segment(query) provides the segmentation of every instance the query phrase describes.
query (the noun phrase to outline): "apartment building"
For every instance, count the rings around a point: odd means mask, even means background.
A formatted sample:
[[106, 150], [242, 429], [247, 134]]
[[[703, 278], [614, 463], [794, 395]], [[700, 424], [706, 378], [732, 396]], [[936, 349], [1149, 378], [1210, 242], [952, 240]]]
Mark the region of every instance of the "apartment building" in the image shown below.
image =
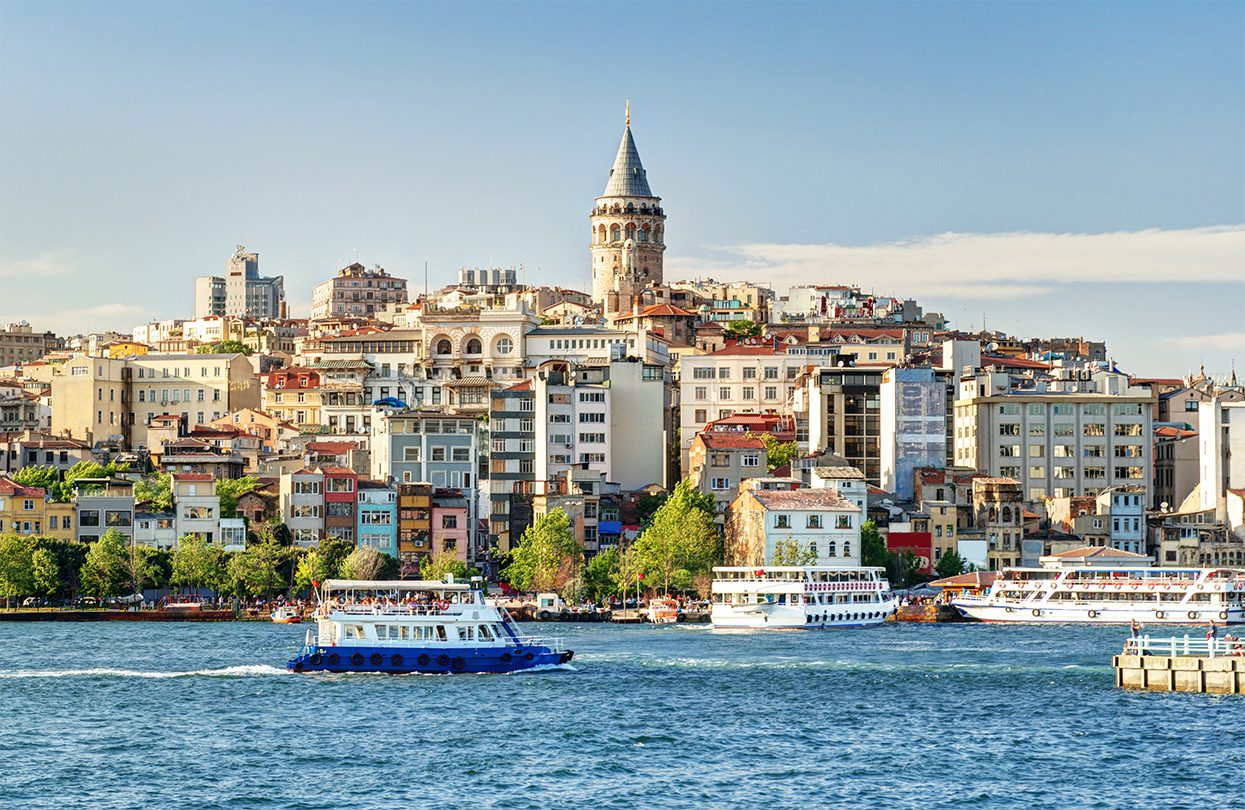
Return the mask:
[[781, 541], [794, 541], [800, 552], [811, 552], [817, 565], [859, 566], [861, 528], [863, 516], [859, 509], [833, 489], [770, 490], [745, 486], [730, 508], [725, 528], [725, 563], [732, 566], [773, 564], [776, 545]]
[[248, 252], [240, 244], [227, 262], [225, 276], [204, 276], [196, 279], [195, 292], [195, 318], [212, 315], [221, 316], [241, 316], [276, 319], [288, 317], [282, 276], [260, 277], [258, 253]]
[[209, 544], [220, 544], [220, 501], [215, 490], [215, 479], [208, 473], [174, 473], [171, 477], [176, 537], [196, 537]]
[[325, 503], [323, 474], [316, 468], [303, 468], [280, 477], [279, 490], [282, 516], [295, 544], [304, 548], [317, 546], [325, 536]]
[[957, 465], [973, 467], [992, 476], [1011, 478], [1021, 482], [1026, 500], [1040, 503], [1044, 498], [1095, 495], [1112, 486], [1143, 486], [1149, 491], [1152, 469], [1152, 430], [1153, 398], [1147, 389], [1130, 385], [1126, 376], [1109, 371], [1071, 372], [1063, 379], [1012, 378], [1004, 372], [974, 372], [960, 379], [958, 396], [954, 404], [955, 460]]
[[339, 466], [326, 466], [315, 468], [322, 474], [324, 506], [324, 526], [325, 536], [351, 541], [356, 539], [358, 475], [353, 469]]
[[408, 302], [407, 280], [392, 276], [378, 265], [369, 270], [359, 263], [355, 262], [338, 271], [336, 276], [313, 287], [311, 305], [311, 319], [316, 320], [341, 317], [371, 317], [388, 304], [404, 304]]
[[764, 442], [754, 435], [747, 433], [705, 430], [695, 436], [689, 450], [689, 476], [698, 490], [713, 497], [719, 522], [723, 522], [728, 507], [739, 495], [742, 482], [748, 478], [767, 476], [767, 453]]
[[358, 521], [356, 537], [359, 547], [370, 548], [395, 558], [399, 557], [398, 538], [398, 493], [396, 487], [383, 482], [367, 479], [360, 479], [356, 482], [358, 487], [357, 502]]
[[74, 540], [74, 526], [75, 506], [71, 503], [59, 503], [51, 500], [43, 488], [23, 486], [6, 477], [0, 477], [0, 534], [13, 534], [27, 536], [43, 536], [66, 540]]
[[15, 472], [27, 466], [39, 466], [50, 467], [63, 474], [79, 462], [92, 459], [91, 447], [84, 442], [75, 439], [55, 436], [42, 432], [29, 430], [16, 433], [0, 433], [0, 472]]
[[323, 424], [321, 406], [321, 375], [317, 370], [295, 366], [270, 371], [264, 379], [261, 395], [261, 409], [276, 419], [288, 422], [299, 428], [318, 427]]
[[401, 563], [403, 576], [415, 576], [419, 574], [420, 562], [431, 553], [431, 510], [434, 490], [430, 483], [402, 483], [396, 485], [398, 496], [398, 557]]
[[535, 481], [536, 438], [535, 415], [535, 392], [531, 379], [510, 387], [492, 392], [489, 419], [489, 502], [489, 542], [503, 553], [508, 552], [519, 538], [511, 533], [511, 498], [527, 484]]
[[76, 535], [77, 542], [88, 543], [96, 541], [108, 530], [117, 530], [128, 542], [133, 536], [135, 505], [133, 494], [133, 482], [125, 479], [94, 479], [80, 478], [73, 481]]
[[36, 332], [27, 321], [8, 324], [6, 329], [0, 331], [0, 366], [10, 366], [24, 364], [40, 359], [48, 353], [63, 348], [65, 341], [51, 332]]
[[153, 418], [162, 415], [179, 415], [185, 425], [207, 424], [235, 410], [259, 407], [260, 388], [249, 360], [241, 353], [233, 354], [144, 355], [121, 358], [96, 358], [79, 355], [68, 360], [53, 372], [52, 385], [53, 412], [52, 433], [85, 437], [89, 443], [114, 438], [133, 449], [150, 447], [147, 432]]

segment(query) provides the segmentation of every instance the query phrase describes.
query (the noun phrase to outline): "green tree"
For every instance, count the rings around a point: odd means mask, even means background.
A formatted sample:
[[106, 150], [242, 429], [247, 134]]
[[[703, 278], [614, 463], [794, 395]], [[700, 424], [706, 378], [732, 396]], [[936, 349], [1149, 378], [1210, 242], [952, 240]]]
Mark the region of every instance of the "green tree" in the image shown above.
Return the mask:
[[764, 326], [762, 323], [741, 319], [737, 319], [724, 324], [723, 329], [723, 334], [724, 338], [732, 340], [740, 340], [753, 337], [759, 337], [763, 334]]
[[311, 550], [301, 555], [296, 566], [294, 580], [298, 591], [305, 591], [313, 588], [316, 582], [321, 583], [336, 576], [336, 571], [323, 554], [318, 550]]
[[224, 550], [208, 545], [200, 536], [192, 535], [180, 538], [172, 559], [171, 584], [177, 587], [204, 588], [218, 592], [224, 583], [227, 570], [227, 561]]
[[817, 555], [811, 548], [801, 548], [797, 540], [789, 537], [784, 539], [776, 541], [771, 564], [777, 566], [805, 566], [817, 564]]
[[55, 596], [61, 588], [60, 570], [56, 555], [48, 548], [35, 548], [32, 554], [32, 564], [31, 568], [34, 593], [41, 596]]
[[110, 478], [128, 471], [128, 464], [116, 462], [111, 462], [107, 465], [101, 465], [93, 461], [82, 461], [77, 463], [66, 472], [61, 483], [51, 492], [55, 501], [67, 502], [72, 499], [74, 493], [73, 482], [83, 478], [89, 479]]
[[5, 600], [5, 608], [9, 607], [9, 600], [31, 594], [35, 588], [35, 581], [32, 574], [33, 564], [34, 542], [30, 537], [7, 534], [0, 536], [0, 594]]
[[583, 577], [585, 596], [595, 602], [600, 602], [618, 590], [618, 576], [620, 569], [620, 554], [617, 548], [609, 548], [593, 556], [586, 564]]
[[332, 576], [340, 576], [343, 564], [347, 558], [356, 548], [355, 542], [335, 537], [330, 537], [320, 542], [316, 550], [325, 561], [328, 566]]
[[471, 571], [465, 563], [458, 559], [453, 551], [442, 551], [425, 557], [420, 561], [420, 575], [421, 579], [440, 581], [448, 574], [452, 574], [456, 581], [464, 581], [470, 579]]
[[25, 466], [11, 476], [14, 482], [22, 486], [43, 488], [50, 493], [59, 485], [59, 474], [53, 467]]
[[877, 527], [874, 521], [870, 520], [862, 524], [861, 535], [861, 565], [866, 566], [883, 567], [887, 565], [889, 553]]
[[561, 508], [555, 508], [527, 528], [510, 556], [510, 561], [504, 571], [505, 578], [514, 587], [522, 591], [557, 591], [568, 582], [582, 561], [583, 551], [571, 528], [569, 517]]
[[125, 572], [129, 593], [138, 594], [146, 587], [157, 587], [162, 584], [159, 580], [161, 572], [160, 567], [157, 563], [158, 551], [154, 548], [136, 543], [131, 541], [127, 548], [126, 568]]
[[923, 579], [920, 572], [923, 560], [908, 548], [898, 552], [888, 554], [886, 566], [888, 580], [893, 587], [909, 588]]
[[950, 550], [941, 557], [935, 566], [935, 572], [942, 578], [946, 578], [958, 575], [965, 572], [965, 562], [956, 550]]
[[134, 487], [134, 496], [136, 503], [150, 502], [157, 511], [167, 512], [172, 510], [172, 486], [171, 475], [167, 473], [156, 473], [139, 480]]
[[225, 518], [237, 518], [237, 501], [244, 495], [261, 487], [259, 479], [253, 476], [247, 476], [237, 479], [225, 479], [217, 481], [215, 487], [216, 494], [220, 500], [220, 517]]
[[265, 541], [251, 545], [243, 551], [236, 553], [229, 562], [229, 574], [237, 592], [259, 596], [268, 596], [280, 589], [287, 582], [281, 571], [287, 551], [270, 538]]
[[344, 579], [365, 580], [378, 580], [386, 568], [386, 555], [373, 548], [360, 546], [354, 549], [342, 562], [340, 568], [340, 574]]
[[715, 522], [712, 497], [696, 490], [687, 479], [678, 483], [668, 499], [655, 514], [649, 526], [644, 529], [630, 551], [637, 556], [647, 579], [655, 585], [660, 584], [666, 592], [689, 589], [697, 575], [706, 573], [722, 559], [722, 539]]
[[764, 445], [767, 453], [767, 469], [771, 472], [779, 467], [792, 463], [798, 455], [798, 444], [794, 441], [782, 442], [767, 432], [757, 435]]
[[100, 597], [116, 596], [125, 590], [129, 576], [130, 556], [125, 537], [115, 529], [109, 529], [100, 539], [92, 543], [88, 549], [80, 576], [82, 590], [89, 595]]
[[88, 545], [54, 538], [39, 537], [35, 539], [36, 549], [50, 552], [55, 558], [59, 574], [60, 586], [57, 593], [72, 596], [76, 595], [79, 586], [81, 570], [84, 564]]
[[254, 349], [240, 341], [236, 340], [227, 340], [219, 342], [199, 345], [196, 349], [196, 353], [207, 354], [234, 354], [239, 353], [249, 356], [253, 353]]

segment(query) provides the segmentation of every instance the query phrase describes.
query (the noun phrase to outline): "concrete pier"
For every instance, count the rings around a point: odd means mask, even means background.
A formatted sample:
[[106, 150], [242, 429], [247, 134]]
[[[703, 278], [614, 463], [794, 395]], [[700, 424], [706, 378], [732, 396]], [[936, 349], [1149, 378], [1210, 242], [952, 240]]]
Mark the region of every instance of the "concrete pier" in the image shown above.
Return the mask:
[[1117, 687], [1167, 692], [1183, 692], [1225, 694], [1245, 694], [1245, 657], [1233, 656], [1210, 657], [1189, 655], [1120, 654], [1113, 657]]

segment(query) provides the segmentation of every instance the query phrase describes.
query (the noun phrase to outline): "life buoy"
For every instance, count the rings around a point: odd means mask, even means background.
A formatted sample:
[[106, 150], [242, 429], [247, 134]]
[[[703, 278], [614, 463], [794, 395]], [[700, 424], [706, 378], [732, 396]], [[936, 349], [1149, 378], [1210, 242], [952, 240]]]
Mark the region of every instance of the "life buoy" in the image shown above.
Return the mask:
[[533, 653], [529, 651], [525, 656], [526, 660], [531, 661], [535, 658]]
[[537, 614], [537, 618], [542, 621], [547, 620], [551, 617], [550, 611], [546, 610], [540, 610]]
[[1098, 611], [1094, 610], [1089, 610], [1088, 613], [1089, 618], [1097, 618], [1099, 614], [1098, 615]]
[[1040, 617], [1041, 615], [1041, 610], [1037, 609], [1033, 609], [1031, 614], [1035, 617]]
[[401, 666], [403, 663], [403, 655], [394, 653], [390, 659], [390, 664], [393, 666]]
[[1229, 614], [1225, 611], [1221, 611], [1218, 615], [1219, 620], [1227, 620]]
[[379, 653], [373, 653], [370, 657], [370, 663], [374, 666], [379, 666], [383, 661], [383, 656]]
[[430, 659], [427, 654], [420, 654], [417, 659], [418, 664], [421, 666], [428, 666]]
[[1158, 619], [1165, 619], [1166, 615], [1165, 611], [1156, 611], [1155, 616]]
[[507, 652], [508, 653], [504, 653], [500, 656], [500, 660], [504, 663], [509, 663], [512, 659], [511, 655]]
[[449, 656], [444, 654], [438, 656], [437, 661], [438, 665], [445, 667], [449, 662]]
[[314, 666], [320, 666], [323, 661], [323, 656], [317, 652], [310, 657], [310, 663]]
[[1189, 611], [1187, 615], [1189, 619], [1196, 619], [1197, 617], [1197, 612], [1195, 611]]
[[1014, 612], [1013, 608], [1009, 606], [1005, 608], [1005, 612], [1010, 614]]
[[340, 657], [337, 653], [333, 653], [328, 656], [328, 663], [331, 665], [337, 665], [340, 661]]
[[351, 657], [350, 661], [352, 665], [357, 666], [361, 665], [363, 661], [363, 654], [356, 652]]
[[458, 670], [462, 670], [465, 666], [465, 662], [463, 658], [459, 657], [456, 657], [451, 661], [453, 669]]

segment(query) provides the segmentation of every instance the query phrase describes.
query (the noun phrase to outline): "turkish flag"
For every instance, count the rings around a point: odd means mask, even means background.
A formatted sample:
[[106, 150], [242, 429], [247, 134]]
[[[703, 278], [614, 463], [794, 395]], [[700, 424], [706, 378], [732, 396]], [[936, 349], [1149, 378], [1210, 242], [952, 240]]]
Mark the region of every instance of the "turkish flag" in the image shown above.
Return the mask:
[[643, 580], [645, 578], [645, 574], [641, 572], [641, 573], [638, 574], [638, 578], [639, 580]]

